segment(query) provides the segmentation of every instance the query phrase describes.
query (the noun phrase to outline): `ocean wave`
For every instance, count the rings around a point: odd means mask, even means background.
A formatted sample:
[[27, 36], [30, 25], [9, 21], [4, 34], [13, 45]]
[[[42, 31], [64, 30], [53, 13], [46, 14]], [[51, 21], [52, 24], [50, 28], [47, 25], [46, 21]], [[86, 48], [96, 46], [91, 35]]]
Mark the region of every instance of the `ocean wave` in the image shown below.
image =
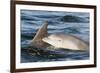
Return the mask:
[[66, 22], [73, 22], [82, 23], [85, 22], [83, 23], [88, 23], [89, 21], [82, 17], [70, 15], [66, 15], [62, 17], [61, 16], [60, 20]]

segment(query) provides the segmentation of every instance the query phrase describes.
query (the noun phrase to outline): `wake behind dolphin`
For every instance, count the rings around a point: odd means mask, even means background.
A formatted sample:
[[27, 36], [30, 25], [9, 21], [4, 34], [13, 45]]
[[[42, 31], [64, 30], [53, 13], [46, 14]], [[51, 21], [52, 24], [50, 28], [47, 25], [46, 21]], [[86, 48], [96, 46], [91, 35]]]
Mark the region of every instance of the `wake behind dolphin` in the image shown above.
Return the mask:
[[72, 35], [62, 34], [54, 34], [48, 35], [47, 29], [48, 25], [47, 21], [46, 24], [45, 22], [42, 26], [37, 32], [34, 38], [31, 40], [30, 45], [31, 46], [39, 48], [49, 48], [47, 47], [51, 48], [49, 47], [53, 48], [50, 46], [52, 46], [56, 49], [65, 48], [63, 49], [77, 50], [88, 50], [89, 49], [89, 45], [84, 41], [77, 37]]

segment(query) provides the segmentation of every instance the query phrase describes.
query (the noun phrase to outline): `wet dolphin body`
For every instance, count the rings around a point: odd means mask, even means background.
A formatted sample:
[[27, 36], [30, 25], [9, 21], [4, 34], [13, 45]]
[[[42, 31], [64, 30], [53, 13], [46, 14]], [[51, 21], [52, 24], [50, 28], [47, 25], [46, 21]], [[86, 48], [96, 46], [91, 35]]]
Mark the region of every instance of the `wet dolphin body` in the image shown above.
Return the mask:
[[40, 48], [46, 48], [52, 46], [56, 48], [57, 49], [61, 48], [73, 50], [88, 50], [89, 46], [87, 43], [75, 36], [63, 34], [54, 34], [48, 35], [47, 29], [48, 23], [45, 23], [37, 32], [35, 36], [32, 40], [30, 44], [32, 46], [34, 46]]
[[50, 44], [56, 48], [61, 48], [75, 50], [88, 50], [89, 47], [87, 43], [80, 39], [75, 36], [62, 34], [53, 34], [49, 36], [42, 39], [43, 41], [49, 44]]

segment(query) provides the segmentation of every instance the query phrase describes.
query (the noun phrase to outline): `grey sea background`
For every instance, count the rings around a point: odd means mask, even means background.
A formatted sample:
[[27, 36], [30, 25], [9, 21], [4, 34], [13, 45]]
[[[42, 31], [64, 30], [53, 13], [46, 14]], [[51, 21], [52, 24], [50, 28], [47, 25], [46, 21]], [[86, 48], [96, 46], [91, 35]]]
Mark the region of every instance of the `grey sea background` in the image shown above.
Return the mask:
[[49, 49], [51, 50], [44, 48], [45, 49], [38, 48], [34, 48], [34, 47], [30, 49], [28, 48], [27, 48], [29, 44], [29, 43], [34, 37], [37, 31], [44, 23], [46, 20], [48, 23], [48, 33], [51, 34], [57, 33], [70, 34], [74, 35], [89, 43], [89, 17], [90, 17], [89, 13], [83, 12], [75, 12], [53, 11], [48, 11], [32, 10], [23, 10], [23, 9], [20, 11], [21, 15], [21, 58], [20, 56], [21, 60], [21, 63], [38, 62], [44, 62], [59, 61], [80, 60], [84, 60], [89, 59], [89, 51], [73, 51], [67, 50], [61, 49], [63, 50], [59, 50]]

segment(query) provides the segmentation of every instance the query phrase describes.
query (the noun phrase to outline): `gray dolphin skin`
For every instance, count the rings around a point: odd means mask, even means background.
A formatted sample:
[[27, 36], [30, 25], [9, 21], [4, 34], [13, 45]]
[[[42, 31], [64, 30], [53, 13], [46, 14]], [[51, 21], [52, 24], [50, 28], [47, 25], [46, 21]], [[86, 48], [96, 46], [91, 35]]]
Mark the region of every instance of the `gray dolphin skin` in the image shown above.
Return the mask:
[[40, 30], [39, 28], [34, 38], [31, 40], [30, 45], [31, 46], [39, 48], [45, 48], [51, 45], [49, 45], [49, 44], [42, 41], [43, 38], [48, 36], [47, 28], [48, 24], [46, 21], [42, 27], [40, 27]]
[[40, 28], [37, 32], [35, 36], [31, 41], [30, 45], [33, 46], [40, 48], [47, 48], [51, 46], [55, 47], [55, 49], [59, 49], [62, 48], [72, 50], [88, 50], [89, 48], [89, 44], [86, 43], [86, 42], [75, 36], [67, 34], [59, 34], [61, 33], [57, 34], [53, 34], [49, 35], [48, 34], [47, 30], [48, 24], [46, 21], [42, 26], [41, 28], [40, 26]]

